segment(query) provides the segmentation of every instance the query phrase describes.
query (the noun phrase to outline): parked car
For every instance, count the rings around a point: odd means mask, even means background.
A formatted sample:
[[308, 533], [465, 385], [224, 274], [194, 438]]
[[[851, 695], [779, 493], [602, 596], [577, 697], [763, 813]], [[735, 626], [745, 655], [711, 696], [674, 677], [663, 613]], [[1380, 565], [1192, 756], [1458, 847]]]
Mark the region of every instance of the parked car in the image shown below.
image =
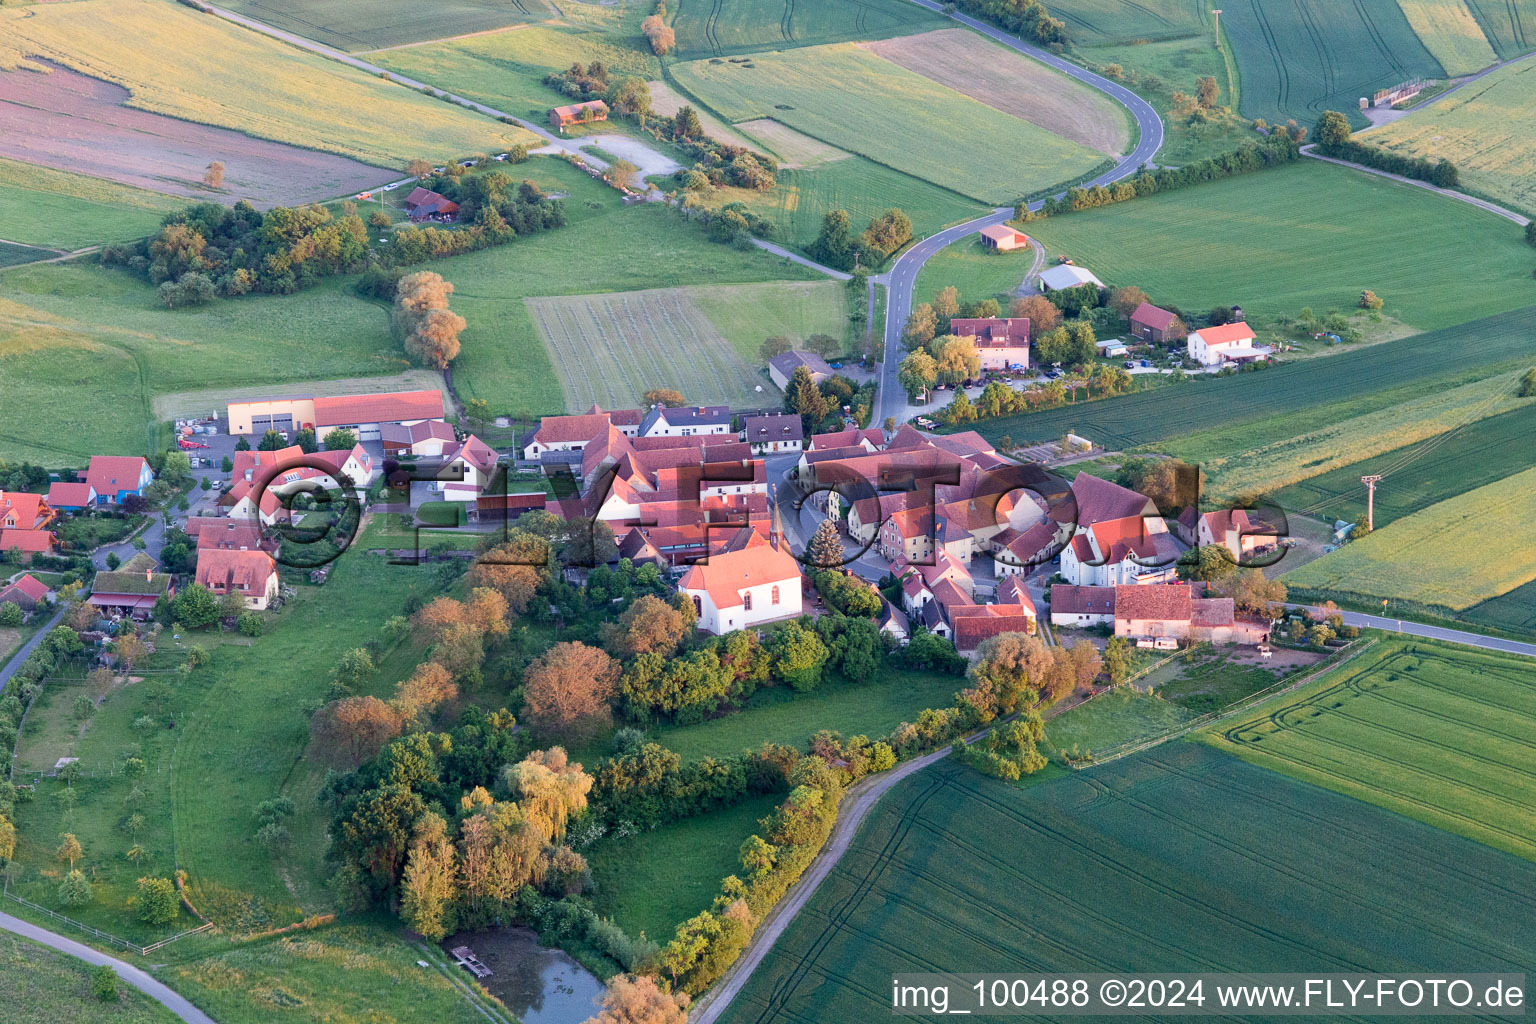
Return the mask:
[[1124, 368], [1129, 369], [1135, 368], [1137, 364], [1131, 360], [1126, 360], [1123, 364]]
[[1054, 368], [1047, 371], [1045, 375], [1047, 379], [1055, 380], [1063, 376], [1063, 371], [1058, 368]]

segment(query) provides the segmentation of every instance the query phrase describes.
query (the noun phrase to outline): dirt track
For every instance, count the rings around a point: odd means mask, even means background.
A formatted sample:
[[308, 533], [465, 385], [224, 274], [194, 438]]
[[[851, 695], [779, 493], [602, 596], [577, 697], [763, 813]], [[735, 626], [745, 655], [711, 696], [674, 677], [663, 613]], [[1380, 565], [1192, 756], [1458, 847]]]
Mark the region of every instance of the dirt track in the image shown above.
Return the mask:
[[[165, 193], [231, 204], [242, 197], [263, 208], [325, 199], [375, 186], [398, 177], [397, 173], [338, 156], [304, 149], [124, 106], [131, 94], [120, 86], [56, 66], [50, 75], [27, 71], [0, 72], [0, 156], [121, 182]], [[211, 191], [200, 183], [207, 165], [216, 159], [226, 164], [223, 189]]]

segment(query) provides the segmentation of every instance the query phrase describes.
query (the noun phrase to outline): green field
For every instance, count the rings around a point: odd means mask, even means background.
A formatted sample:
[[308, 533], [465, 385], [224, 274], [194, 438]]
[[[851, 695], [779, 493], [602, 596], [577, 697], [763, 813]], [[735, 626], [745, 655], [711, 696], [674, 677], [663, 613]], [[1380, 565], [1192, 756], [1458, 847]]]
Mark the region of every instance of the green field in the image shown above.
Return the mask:
[[422, 8], [378, 0], [233, 0], [230, 9], [268, 24], [345, 51], [356, 52], [420, 42], [544, 20], [554, 16], [550, 6], [540, 0], [455, 0]]
[[747, 798], [733, 807], [703, 814], [622, 839], [605, 839], [588, 851], [595, 886], [594, 903], [598, 913], [611, 918], [633, 937], [644, 936], [665, 944], [678, 924], [708, 908], [726, 875], [740, 873], [739, 849], [743, 841], [759, 830], [758, 820], [770, 814], [783, 798], [779, 793]]
[[[1457, 164], [1462, 188], [1528, 214], [1536, 214], [1536, 138], [1528, 128], [1536, 114], [1536, 61], [1528, 60], [1502, 68], [1454, 92], [1426, 108], [1361, 136], [1374, 145], [1424, 158], [1443, 157]], [[1536, 34], [1536, 9], [1526, 18]]]
[[[677, 83], [730, 123], [770, 117], [817, 139], [988, 203], [1006, 203], [1089, 172], [1104, 161], [1102, 155], [942, 86], [852, 44], [837, 44], [758, 54], [728, 62], [717, 58], [674, 65], [670, 70]], [[956, 160], [951, 140], [958, 134], [987, 139], [990, 146], [1010, 155], [1008, 161]], [[826, 88], [829, 80], [840, 84], [836, 91]]]
[[73, 250], [97, 242], [130, 240], [155, 231], [165, 213], [184, 207], [186, 202], [163, 194], [116, 183], [0, 158], [0, 174], [8, 180], [7, 188], [0, 192], [0, 219], [6, 240]]
[[4, 1005], [7, 1024], [53, 1024], [65, 1020], [78, 1024], [175, 1024], [179, 1017], [125, 983], [119, 984], [119, 1000], [115, 1003], [103, 1003], [91, 992], [91, 973], [95, 968], [67, 955], [9, 934], [0, 936], [0, 1005]]
[[1496, 62], [1498, 58], [1483, 29], [1464, 3], [1459, 0], [1398, 0], [1400, 8], [1427, 48], [1443, 67], [1447, 75], [1454, 77], [1473, 73]]
[[1087, 772], [1021, 787], [986, 778], [948, 761], [916, 774], [893, 789], [865, 822], [851, 847], [721, 1017], [730, 1024], [872, 1021], [890, 1013], [891, 974], [920, 971], [1326, 971], [1522, 969], [1536, 957], [1536, 866], [1447, 832], [1260, 768], [1195, 743], [1176, 743]]
[[1536, 431], [1536, 410], [1528, 407], [1471, 423], [1454, 431], [1316, 476], [1270, 495], [1283, 508], [1312, 510], [1322, 518], [1352, 520], [1365, 512], [1366, 496], [1359, 479], [1366, 474], [1385, 474], [1385, 479], [1376, 489], [1374, 503], [1377, 528], [1442, 501], [1536, 466], [1536, 452], [1528, 442]]
[[946, 19], [903, 0], [818, 0], [814, 4], [789, 0], [678, 0], [672, 20], [679, 57], [723, 56], [761, 50], [907, 35], [953, 24]]
[[1344, 595], [1353, 600], [1389, 598], [1461, 612], [1536, 580], [1536, 522], [1530, 514], [1536, 499], [1536, 469], [1528, 469], [1471, 491], [1462, 492], [1398, 520], [1284, 575], [1286, 584]]
[[1079, 46], [1096, 47], [1112, 44], [1187, 38], [1199, 34], [1210, 34], [1208, 4], [1192, 0], [1059, 0], [1050, 7], [1051, 14], [1064, 20], [1073, 43]]
[[680, 289], [747, 363], [755, 365], [761, 363], [760, 346], [765, 337], [778, 334], [801, 340], [813, 333], [822, 333], [843, 340], [847, 326], [847, 286], [841, 282], [821, 281], [749, 285], [705, 286]]
[[1417, 35], [1396, 0], [1362, 0], [1349, 4], [1327, 0], [1269, 0], [1227, 6], [1221, 18], [1223, 34], [1232, 46], [1242, 78], [1241, 114], [1283, 122], [1289, 117], [1310, 124], [1327, 108], [1345, 112], [1359, 127], [1368, 123], [1358, 110], [1359, 98], [1415, 77], [1443, 78], [1446, 72]]
[[[1110, 285], [1139, 285], [1155, 300], [1198, 312], [1219, 304], [1242, 306], [1251, 321], [1312, 308], [1320, 315], [1329, 309], [1354, 310], [1363, 289], [1373, 289], [1385, 302], [1384, 312], [1422, 331], [1444, 327], [1536, 302], [1536, 282], [1531, 279], [1531, 250], [1508, 221], [1416, 188], [1307, 159], [1291, 165], [1030, 224], [1028, 233], [1039, 237], [1051, 254], [1068, 254]], [[1454, 288], [1423, 281], [1423, 269], [1430, 260], [1459, 281]]]
[[[1225, 378], [1208, 379], [1045, 412], [984, 421], [977, 427], [991, 439], [1007, 434], [1019, 441], [1055, 439], [1070, 429], [1114, 450], [1149, 445], [1205, 430], [1203, 447], [1229, 452], [1250, 450], [1277, 438], [1304, 433], [1503, 372], [1528, 367], [1535, 349], [1536, 306], [1453, 327], [1318, 359], [1303, 360]], [[1225, 447], [1216, 447], [1209, 438], [1225, 438]]]
[[1467, 5], [1501, 58], [1509, 59], [1536, 48], [1536, 0], [1466, 0]]
[[934, 293], [945, 287], [955, 286], [963, 303], [994, 297], [1005, 310], [1034, 263], [1035, 253], [1032, 247], [1000, 252], [982, 246], [977, 235], [958, 241], [942, 249], [926, 262], [919, 272], [913, 288], [914, 303], [930, 302]]
[[53, 257], [56, 253], [29, 245], [0, 241], [0, 268], [19, 265]]
[[1536, 580], [1499, 596], [1480, 603], [1460, 615], [1461, 619], [1496, 629], [1529, 634], [1536, 633]]
[[1075, 752], [1074, 757], [1103, 752], [1119, 745], [1146, 739], [1171, 731], [1195, 715], [1192, 711], [1129, 687], [1120, 687], [1104, 693], [1048, 721], [1046, 727], [1045, 750]]
[[1243, 717], [1211, 728], [1201, 735], [1214, 746], [1257, 764], [1371, 803], [1526, 858], [1536, 861], [1536, 772], [1531, 752], [1536, 749], [1536, 667], [1528, 658], [1427, 641], [1386, 639], [1315, 683], [1262, 704]]

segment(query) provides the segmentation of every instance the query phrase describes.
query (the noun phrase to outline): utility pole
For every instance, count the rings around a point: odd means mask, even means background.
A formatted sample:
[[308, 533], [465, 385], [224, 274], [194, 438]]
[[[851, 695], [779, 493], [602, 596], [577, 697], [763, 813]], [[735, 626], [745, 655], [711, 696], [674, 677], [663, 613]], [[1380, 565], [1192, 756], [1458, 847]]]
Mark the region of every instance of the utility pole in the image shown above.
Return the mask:
[[1214, 9], [1210, 12], [1213, 16], [1213, 25], [1215, 33], [1215, 39], [1218, 50], [1221, 50], [1221, 42], [1219, 24], [1219, 18], [1223, 11], [1222, 9]]
[[1373, 514], [1374, 492], [1376, 484], [1383, 478], [1379, 475], [1367, 475], [1361, 477], [1361, 481], [1368, 487], [1367, 526], [1368, 532], [1374, 532], [1374, 518]]

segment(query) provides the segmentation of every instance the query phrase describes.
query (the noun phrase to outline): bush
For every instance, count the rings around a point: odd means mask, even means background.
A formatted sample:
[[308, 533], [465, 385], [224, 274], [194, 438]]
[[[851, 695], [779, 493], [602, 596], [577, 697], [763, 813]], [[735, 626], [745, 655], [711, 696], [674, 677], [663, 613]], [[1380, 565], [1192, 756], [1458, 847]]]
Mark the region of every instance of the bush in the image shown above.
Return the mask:
[[114, 1002], [119, 999], [118, 986], [118, 977], [116, 971], [109, 965], [104, 964], [97, 967], [92, 971], [91, 980], [92, 994], [99, 1000], [105, 1002]]
[[141, 921], [154, 925], [163, 925], [174, 921], [178, 913], [179, 901], [174, 884], [170, 879], [146, 877], [137, 880], [137, 894], [138, 916]]
[[251, 611], [245, 611], [238, 618], [238, 629], [241, 634], [248, 637], [260, 637], [264, 631], [264, 619], [258, 614]]

